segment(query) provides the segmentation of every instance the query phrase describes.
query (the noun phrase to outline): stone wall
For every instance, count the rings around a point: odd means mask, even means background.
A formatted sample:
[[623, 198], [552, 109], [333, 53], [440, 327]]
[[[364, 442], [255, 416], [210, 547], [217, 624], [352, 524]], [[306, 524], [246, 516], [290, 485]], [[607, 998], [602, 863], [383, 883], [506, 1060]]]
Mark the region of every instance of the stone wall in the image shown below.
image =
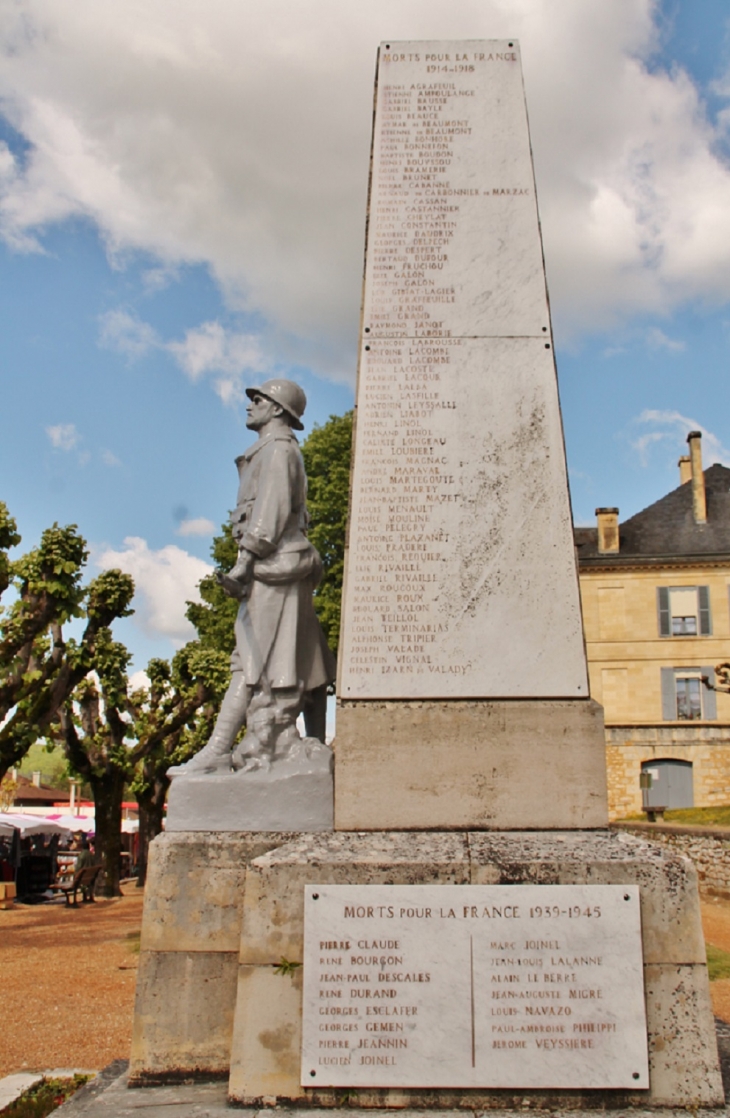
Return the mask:
[[609, 818], [613, 821], [643, 810], [639, 778], [642, 763], [665, 758], [692, 762], [693, 769], [694, 806], [707, 807], [730, 803], [730, 726], [726, 724], [705, 724], [638, 726], [606, 726], [606, 755], [608, 786]]
[[700, 890], [713, 891], [730, 894], [730, 829], [715, 829], [671, 824], [631, 822], [614, 824], [615, 828], [632, 833], [646, 840], [670, 847], [676, 852], [689, 858], [695, 864]]

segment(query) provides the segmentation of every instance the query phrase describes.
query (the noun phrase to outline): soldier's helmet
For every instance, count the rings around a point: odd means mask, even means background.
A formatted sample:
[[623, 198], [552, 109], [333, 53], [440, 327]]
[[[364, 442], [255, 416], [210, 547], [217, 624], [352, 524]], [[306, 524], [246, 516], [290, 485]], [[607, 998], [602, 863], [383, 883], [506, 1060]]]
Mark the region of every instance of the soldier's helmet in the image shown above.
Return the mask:
[[246, 389], [246, 395], [252, 399], [256, 395], [261, 395], [279, 405], [285, 410], [291, 421], [292, 426], [297, 430], [303, 430], [301, 419], [306, 406], [306, 395], [299, 385], [289, 380], [281, 378], [264, 381], [260, 386], [253, 386]]

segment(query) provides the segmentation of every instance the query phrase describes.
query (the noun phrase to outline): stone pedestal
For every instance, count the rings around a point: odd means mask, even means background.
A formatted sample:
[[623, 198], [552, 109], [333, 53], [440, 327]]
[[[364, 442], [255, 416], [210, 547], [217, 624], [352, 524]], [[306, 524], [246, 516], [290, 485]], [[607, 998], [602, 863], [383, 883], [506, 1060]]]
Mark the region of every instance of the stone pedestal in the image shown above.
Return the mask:
[[316, 741], [317, 753], [310, 759], [303, 755], [274, 762], [271, 768], [243, 773], [181, 773], [174, 778], [168, 795], [167, 832], [315, 832], [331, 830], [333, 825], [333, 757], [329, 748]]
[[301, 836], [251, 861], [245, 882], [229, 1090], [231, 1101], [249, 1106], [271, 1103], [341, 1106], [341, 1092], [300, 1087], [301, 1005], [301, 972], [297, 967], [281, 974], [281, 960], [302, 963], [304, 885], [317, 883], [382, 884], [636, 884], [640, 888], [645, 990], [649, 1048], [650, 1090], [632, 1093], [616, 1091], [573, 1091], [435, 1090], [347, 1090], [348, 1105], [372, 1107], [586, 1107], [649, 1106], [696, 1107], [721, 1105], [723, 1100], [694, 869], [690, 863], [639, 840], [612, 833], [392, 833]]
[[151, 845], [144, 906], [130, 1066], [130, 1080], [134, 1085], [192, 1077], [226, 1076], [229, 1070], [232, 1026], [235, 1007], [245, 871], [251, 860], [293, 836], [284, 834], [248, 833], [226, 834], [179, 834], [161, 834]]
[[439, 829], [555, 829], [563, 827], [598, 828], [607, 826], [605, 743], [602, 708], [592, 700], [339, 702], [337, 716], [337, 772], [334, 825], [338, 830]]

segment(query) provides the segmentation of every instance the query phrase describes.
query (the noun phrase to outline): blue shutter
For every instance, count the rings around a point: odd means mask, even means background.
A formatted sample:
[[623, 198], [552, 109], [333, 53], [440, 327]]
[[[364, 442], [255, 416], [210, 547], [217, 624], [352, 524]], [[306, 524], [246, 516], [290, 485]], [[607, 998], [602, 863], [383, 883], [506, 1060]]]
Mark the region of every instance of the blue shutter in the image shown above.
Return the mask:
[[671, 624], [669, 600], [669, 588], [660, 586], [657, 590], [657, 596], [659, 627], [659, 636], [664, 637], [671, 636]]
[[662, 713], [663, 720], [673, 721], [677, 720], [676, 694], [675, 673], [673, 668], [661, 668], [661, 677]]
[[699, 614], [699, 631], [700, 635], [711, 635], [712, 630], [711, 625], [710, 605], [709, 586], [698, 586]]
[[[716, 692], [703, 685], [702, 690], [703, 718], [709, 720], [717, 720], [717, 709]], [[702, 666], [700, 669], [702, 675], [707, 677], [713, 685], [715, 682], [715, 674], [713, 666]]]

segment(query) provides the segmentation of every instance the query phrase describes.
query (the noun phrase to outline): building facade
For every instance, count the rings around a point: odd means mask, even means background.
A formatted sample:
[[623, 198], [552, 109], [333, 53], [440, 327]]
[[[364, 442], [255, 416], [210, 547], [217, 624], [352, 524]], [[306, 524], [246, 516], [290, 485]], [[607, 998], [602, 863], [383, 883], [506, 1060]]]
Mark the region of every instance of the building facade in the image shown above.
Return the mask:
[[690, 454], [680, 460], [680, 487], [630, 519], [619, 524], [617, 508], [597, 509], [597, 528], [575, 530], [591, 694], [605, 709], [610, 818], [639, 812], [644, 802], [653, 807], [680, 807], [730, 804], [730, 695], [717, 690], [716, 665], [730, 660], [730, 469], [718, 464], [702, 471], [700, 433], [692, 432], [688, 438]]

